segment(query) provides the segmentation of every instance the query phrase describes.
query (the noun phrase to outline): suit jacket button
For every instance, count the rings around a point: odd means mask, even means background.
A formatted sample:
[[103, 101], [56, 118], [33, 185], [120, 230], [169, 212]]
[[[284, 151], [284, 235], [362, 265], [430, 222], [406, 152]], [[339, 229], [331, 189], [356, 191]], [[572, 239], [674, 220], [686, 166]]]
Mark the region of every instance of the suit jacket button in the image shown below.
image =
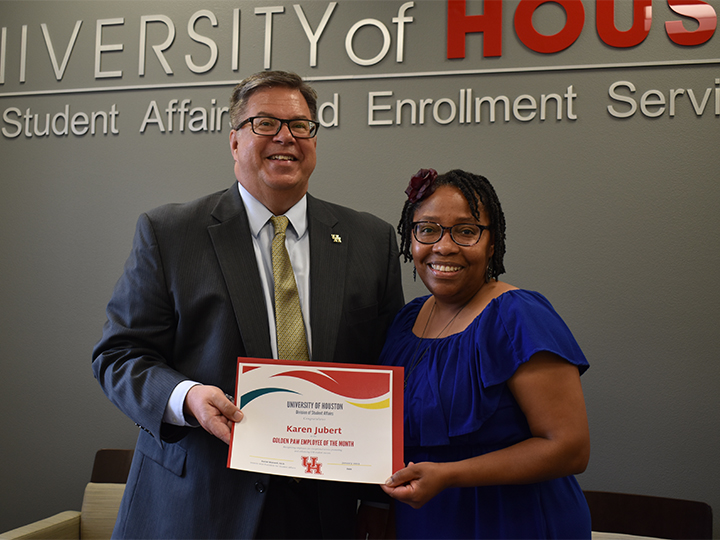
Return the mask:
[[255, 489], [260, 493], [264, 493], [266, 489], [266, 486], [261, 482], [259, 481], [255, 483]]

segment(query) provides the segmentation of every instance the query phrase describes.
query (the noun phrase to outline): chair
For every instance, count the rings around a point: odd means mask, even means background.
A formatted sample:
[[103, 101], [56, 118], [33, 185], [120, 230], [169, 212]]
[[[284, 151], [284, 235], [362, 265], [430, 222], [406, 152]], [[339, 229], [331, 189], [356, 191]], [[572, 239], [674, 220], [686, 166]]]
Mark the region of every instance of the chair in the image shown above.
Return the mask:
[[679, 540], [690, 539], [712, 539], [712, 508], [703, 502], [643, 495], [595, 491], [583, 491], [590, 509], [593, 531], [608, 533], [614, 533]]
[[115, 522], [133, 455], [134, 450], [102, 449], [96, 453], [90, 481], [87, 485], [84, 493], [81, 511], [66, 511], [30, 524], [0, 534], [0, 540], [79, 539], [110, 539]]
[[97, 451], [94, 461], [90, 482], [97, 483], [112, 483], [125, 484], [127, 479], [132, 461], [134, 450], [122, 449], [102, 449]]

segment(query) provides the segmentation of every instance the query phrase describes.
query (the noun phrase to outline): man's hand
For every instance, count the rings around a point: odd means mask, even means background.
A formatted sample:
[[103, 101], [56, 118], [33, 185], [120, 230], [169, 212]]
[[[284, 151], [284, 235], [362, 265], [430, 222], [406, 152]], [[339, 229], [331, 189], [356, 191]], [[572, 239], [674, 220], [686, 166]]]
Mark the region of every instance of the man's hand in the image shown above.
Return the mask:
[[186, 396], [184, 404], [184, 414], [188, 417], [193, 417], [207, 431], [229, 445], [232, 431], [233, 424], [242, 420], [243, 414], [225, 395], [222, 390], [214, 386], [196, 385], [189, 390]]

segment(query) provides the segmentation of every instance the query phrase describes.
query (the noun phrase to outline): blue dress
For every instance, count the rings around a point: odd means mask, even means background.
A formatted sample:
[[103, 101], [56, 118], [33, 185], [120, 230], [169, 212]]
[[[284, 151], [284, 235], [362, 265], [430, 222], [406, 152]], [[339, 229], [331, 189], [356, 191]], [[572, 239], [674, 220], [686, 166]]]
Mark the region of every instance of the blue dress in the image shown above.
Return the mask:
[[[413, 300], [400, 311], [390, 329], [381, 358], [382, 364], [404, 366], [407, 384], [404, 396], [405, 417], [404, 422], [405, 462], [444, 462], [461, 460], [507, 447], [532, 437], [526, 419], [506, 384], [518, 368], [538, 351], [550, 351], [577, 366], [582, 374], [588, 367], [588, 363], [570, 331], [545, 297], [538, 293], [524, 290], [511, 290], [492, 300], [476, 319], [462, 332], [438, 339], [421, 339], [413, 334], [412, 327], [427, 296]], [[397, 538], [485, 538], [489, 539], [554, 538], [591, 538], [590, 511], [574, 475], [553, 480], [530, 484], [446, 489], [418, 510], [403, 503], [396, 503]]]

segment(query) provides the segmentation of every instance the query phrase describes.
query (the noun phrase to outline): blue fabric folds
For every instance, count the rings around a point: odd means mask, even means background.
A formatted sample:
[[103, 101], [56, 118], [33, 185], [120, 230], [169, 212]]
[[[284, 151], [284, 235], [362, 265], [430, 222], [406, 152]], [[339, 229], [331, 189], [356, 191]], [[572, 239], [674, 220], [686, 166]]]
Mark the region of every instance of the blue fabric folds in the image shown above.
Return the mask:
[[[504, 384], [524, 362], [540, 351], [553, 352], [579, 368], [582, 374], [588, 367], [588, 362], [567, 326], [544, 296], [536, 292], [524, 290], [511, 290], [493, 300], [465, 331], [438, 339], [421, 339], [413, 334], [412, 327], [427, 296], [414, 299], [401, 310], [390, 329], [381, 360], [382, 364], [404, 365], [407, 384], [405, 394], [405, 445], [434, 446], [449, 444], [451, 437], [466, 436], [478, 432], [498, 409], [507, 390]], [[507, 433], [501, 439], [481, 440], [493, 448], [507, 440]]]

